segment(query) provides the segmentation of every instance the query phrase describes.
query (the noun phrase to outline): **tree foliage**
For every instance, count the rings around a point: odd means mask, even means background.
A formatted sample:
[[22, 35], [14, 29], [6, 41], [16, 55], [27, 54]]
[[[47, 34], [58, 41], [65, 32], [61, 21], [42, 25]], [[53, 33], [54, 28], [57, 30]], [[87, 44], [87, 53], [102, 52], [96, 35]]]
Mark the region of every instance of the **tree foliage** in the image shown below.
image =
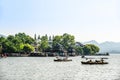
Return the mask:
[[84, 54], [86, 55], [90, 54], [91, 55], [97, 54], [95, 53], [99, 52], [99, 47], [95, 46], [97, 45], [90, 44], [86, 44], [83, 48]]
[[63, 45], [64, 49], [68, 50], [69, 47], [73, 45], [75, 45], [75, 43], [74, 36], [73, 36], [69, 34], [65, 33], [64, 35], [63, 33], [61, 44]]
[[57, 35], [53, 37], [53, 40], [52, 47], [54, 51], [59, 51], [60, 49], [65, 50], [67, 50], [69, 52], [71, 46], [74, 46], [75, 44], [74, 36], [73, 36], [69, 34], [66, 33], [64, 34], [61, 36], [62, 35]]
[[14, 35], [16, 36], [10, 35], [6, 38], [0, 37], [0, 44], [1, 44], [3, 49], [3, 53], [7, 53], [18, 52], [24, 52], [23, 49], [24, 51], [23, 47], [27, 45], [25, 44], [30, 44], [31, 45], [34, 41], [34, 39], [24, 33], [20, 33], [16, 34]]
[[45, 51], [49, 46], [48, 42], [48, 38], [46, 34], [45, 36], [43, 36], [42, 35], [40, 44], [39, 49], [44, 52], [45, 52]]
[[90, 45], [91, 51], [91, 53], [92, 55], [98, 52], [99, 52], [99, 47], [98, 47], [95, 45], [91, 44], [87, 44], [89, 47]]
[[52, 47], [55, 52], [58, 51], [59, 51], [62, 38], [63, 37], [58, 35], [54, 37], [53, 40]]
[[22, 43], [27, 44], [28, 43], [29, 44], [33, 44], [35, 40], [31, 37], [30, 36], [25, 34], [26, 33], [17, 33], [19, 34], [15, 34], [15, 37], [19, 39], [21, 42]]
[[83, 47], [84, 54], [87, 55], [91, 54], [91, 50], [92, 51], [90, 46], [86, 45]]
[[77, 55], [83, 55], [83, 48], [79, 46], [76, 46], [75, 49]]
[[28, 44], [24, 44], [23, 49], [23, 50], [25, 53], [29, 53], [34, 50], [34, 47]]
[[0, 52], [7, 53], [17, 52], [19, 53], [23, 52], [25, 53], [29, 53], [33, 51], [34, 51], [35, 48], [39, 48], [37, 49], [41, 52], [49, 52], [47, 51], [51, 52], [52, 49], [52, 52], [60, 52], [67, 51], [69, 53], [76, 52], [77, 55], [83, 54], [86, 55], [90, 55], [88, 54], [92, 55], [97, 54], [95, 53], [99, 52], [99, 47], [95, 46], [97, 45], [90, 44], [82, 45], [82, 47], [80, 46], [76, 46], [75, 43], [75, 37], [72, 35], [66, 33], [62, 35], [58, 35], [51, 37], [52, 36], [47, 36], [47, 33], [45, 36], [41, 36], [40, 38], [40, 34], [37, 39], [36, 35], [35, 33], [34, 39], [28, 35], [27, 35], [24, 33], [19, 33], [14, 35], [10, 35], [6, 38], [2, 37], [0, 37]]
[[0, 44], [0, 55], [2, 52], [2, 46]]

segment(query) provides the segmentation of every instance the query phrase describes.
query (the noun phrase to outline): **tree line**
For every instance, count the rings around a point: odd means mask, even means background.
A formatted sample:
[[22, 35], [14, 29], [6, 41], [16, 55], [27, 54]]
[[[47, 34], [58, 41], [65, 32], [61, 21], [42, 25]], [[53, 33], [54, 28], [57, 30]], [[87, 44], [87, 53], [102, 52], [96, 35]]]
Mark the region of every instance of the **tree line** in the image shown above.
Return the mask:
[[52, 53], [56, 52], [54, 53], [64, 53], [65, 50], [68, 53], [73, 53], [73, 52], [77, 55], [92, 55], [97, 53], [98, 51], [99, 53], [99, 47], [95, 45], [91, 44], [82, 45], [81, 43], [77, 44], [76, 45], [75, 38], [73, 35], [65, 33], [63, 35], [49, 36], [46, 35], [42, 36], [38, 35], [38, 38], [35, 33], [34, 38], [30, 37], [31, 36], [24, 34], [26, 33], [17, 33], [19, 34], [11, 35], [10, 35], [6, 37], [0, 37], [0, 53], [29, 53], [33, 52], [44, 53], [48, 52]]

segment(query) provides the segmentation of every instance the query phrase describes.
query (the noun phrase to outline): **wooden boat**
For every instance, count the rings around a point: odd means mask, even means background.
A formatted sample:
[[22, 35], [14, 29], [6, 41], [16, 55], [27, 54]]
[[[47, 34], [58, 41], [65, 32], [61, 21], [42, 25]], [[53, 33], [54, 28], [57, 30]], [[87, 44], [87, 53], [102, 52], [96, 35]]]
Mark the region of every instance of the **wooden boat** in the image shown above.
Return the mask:
[[67, 62], [72, 61], [72, 59], [68, 59], [68, 55], [67, 55], [63, 58], [59, 57], [61, 56], [56, 56], [56, 59], [53, 60], [56, 62]]
[[108, 62], [100, 62], [102, 61], [94, 62], [93, 61], [91, 62], [88, 61], [86, 62], [81, 61], [82, 64], [108, 64]]
[[[104, 59], [109, 59], [105, 57], [101, 57], [103, 58], [98, 58], [99, 59], [101, 60], [97, 60], [97, 58], [90, 58], [86, 58], [86, 60], [90, 59], [88, 60], [90, 61], [81, 61], [82, 64], [108, 64], [108, 62], [105, 62]], [[96, 59], [94, 60], [91, 59]]]
[[65, 62], [72, 61], [72, 59], [54, 59], [55, 62]]

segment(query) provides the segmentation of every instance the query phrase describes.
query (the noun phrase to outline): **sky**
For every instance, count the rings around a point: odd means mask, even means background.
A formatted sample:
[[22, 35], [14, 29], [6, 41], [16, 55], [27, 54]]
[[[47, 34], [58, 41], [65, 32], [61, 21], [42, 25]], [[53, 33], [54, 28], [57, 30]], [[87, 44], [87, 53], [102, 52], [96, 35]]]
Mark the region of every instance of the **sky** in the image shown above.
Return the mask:
[[33, 37], [35, 35], [33, 34], [42, 35], [46, 35], [44, 34], [53, 35], [61, 35], [65, 33], [67, 33], [75, 36], [75, 40], [78, 41], [82, 42], [86, 41], [95, 40], [99, 42], [109, 41], [120, 42], [120, 36], [119, 38], [120, 30], [120, 0], [0, 0], [0, 34], [9, 35], [13, 35], [20, 32], [24, 32], [29, 35]]

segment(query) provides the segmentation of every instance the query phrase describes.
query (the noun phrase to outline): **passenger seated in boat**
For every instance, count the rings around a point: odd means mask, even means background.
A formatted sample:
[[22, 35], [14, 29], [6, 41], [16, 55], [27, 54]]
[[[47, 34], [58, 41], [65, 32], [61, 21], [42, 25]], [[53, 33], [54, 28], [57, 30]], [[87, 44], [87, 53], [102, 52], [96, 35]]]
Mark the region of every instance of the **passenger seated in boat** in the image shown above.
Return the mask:
[[62, 59], [58, 56], [56, 56], [57, 60], [61, 60]]
[[103, 64], [104, 61], [102, 57], [101, 61]]
[[99, 60], [95, 60], [96, 64], [98, 61]]
[[63, 60], [68, 60], [68, 57], [64, 57], [66, 58], [63, 58]]
[[99, 60], [95, 60], [96, 63], [101, 62]]
[[87, 61], [91, 63], [93, 61], [91, 60]]

